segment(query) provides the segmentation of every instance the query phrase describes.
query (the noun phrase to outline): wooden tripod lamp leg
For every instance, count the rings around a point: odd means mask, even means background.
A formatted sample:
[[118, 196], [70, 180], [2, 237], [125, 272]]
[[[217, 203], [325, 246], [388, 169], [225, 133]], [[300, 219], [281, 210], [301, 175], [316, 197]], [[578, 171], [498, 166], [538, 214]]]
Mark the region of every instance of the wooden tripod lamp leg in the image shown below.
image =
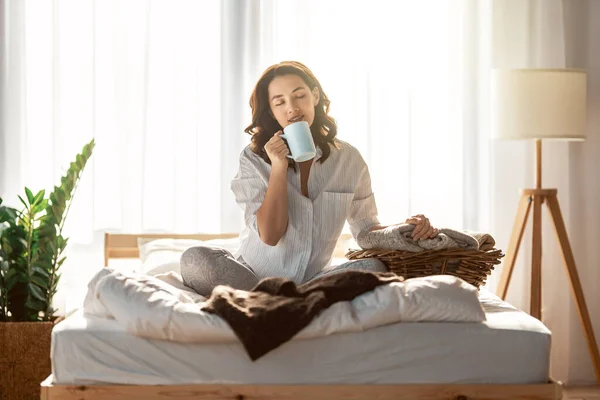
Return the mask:
[[541, 219], [543, 196], [539, 195], [533, 195], [533, 219], [532, 242], [532, 259], [530, 303], [530, 315], [537, 319], [541, 320], [542, 286], [542, 272], [541, 268], [542, 252], [542, 221]]
[[532, 203], [530, 195], [523, 193], [518, 206], [517, 212], [504, 263], [497, 291], [497, 294], [503, 301], [506, 297], [508, 288], [521, 242]]
[[561, 250], [566, 269], [571, 285], [572, 292], [576, 301], [581, 323], [585, 334], [594, 367], [597, 380], [600, 384], [600, 356], [589, 314], [575, 262], [558, 201], [556, 194], [545, 197], [550, 211]]

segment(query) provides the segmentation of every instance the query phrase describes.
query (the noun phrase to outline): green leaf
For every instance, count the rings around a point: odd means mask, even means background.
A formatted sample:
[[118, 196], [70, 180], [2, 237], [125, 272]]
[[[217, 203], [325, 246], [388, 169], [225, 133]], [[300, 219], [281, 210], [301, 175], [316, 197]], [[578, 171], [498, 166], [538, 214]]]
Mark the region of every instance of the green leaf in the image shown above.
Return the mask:
[[41, 301], [37, 299], [33, 298], [30, 298], [25, 302], [25, 306], [31, 310], [40, 311], [44, 309], [45, 307], [45, 301]]
[[62, 208], [65, 201], [65, 194], [61, 187], [59, 188], [55, 194], [58, 202], [57, 205], [61, 206]]
[[25, 239], [21, 237], [17, 237], [16, 240], [20, 245], [26, 248], [28, 244], [26, 240]]
[[43, 302], [45, 302], [45, 299], [43, 291], [37, 286], [30, 283], [29, 285], [28, 283], [29, 292], [32, 296], [39, 300]]
[[66, 260], [66, 256], [63, 256], [59, 261], [58, 259], [57, 266], [57, 267], [61, 267], [65, 260]]
[[7, 214], [13, 221], [16, 220], [17, 216], [17, 210], [16, 210], [12, 208], [7, 208], [6, 211]]
[[18, 197], [19, 199], [25, 207], [26, 210], [27, 208], [28, 210], [29, 206], [25, 201], [19, 194]]
[[29, 188], [25, 187], [25, 189], [26, 195], [30, 205], [34, 203], [34, 196]]
[[39, 202], [35, 205], [33, 210], [35, 214], [39, 213], [45, 209], [47, 209], [46, 208], [48, 204], [48, 200], [44, 199], [40, 200], [37, 201]]
[[47, 271], [42, 268], [38, 266], [34, 266], [33, 269], [34, 272], [37, 273], [38, 273], [48, 278], [50, 277], [50, 275]]
[[43, 288], [45, 289], [49, 287], [49, 278], [45, 278], [41, 277], [38, 275], [33, 275], [30, 279], [32, 283], [35, 283], [38, 287]]
[[57, 205], [58, 203], [56, 204], [52, 204], [52, 209], [55, 221], [59, 225], [62, 219], [63, 211], [64, 209]]
[[44, 225], [48, 225], [52, 224], [50, 222], [55, 220], [55, 217], [51, 206], [47, 206], [45, 210], [46, 212], [45, 216], [46, 218], [43, 222]]
[[51, 202], [52, 206], [53, 205], [59, 204], [58, 203], [55, 192], [59, 189], [59, 188], [55, 186], [53, 191], [50, 195], [49, 198]]
[[35, 195], [34, 199], [34, 203], [36, 203], [36, 204], [44, 198], [45, 193], [45, 189], [42, 189]]

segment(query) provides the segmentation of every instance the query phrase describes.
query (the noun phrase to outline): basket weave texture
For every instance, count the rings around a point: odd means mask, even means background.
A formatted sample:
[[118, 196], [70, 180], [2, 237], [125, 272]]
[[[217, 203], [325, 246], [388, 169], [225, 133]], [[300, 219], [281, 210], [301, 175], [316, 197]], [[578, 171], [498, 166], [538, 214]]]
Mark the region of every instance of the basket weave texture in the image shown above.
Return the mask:
[[369, 258], [377, 258], [385, 264], [390, 271], [407, 279], [435, 275], [452, 275], [460, 278], [478, 288], [486, 282], [487, 276], [491, 274], [494, 266], [500, 264], [500, 260], [504, 255], [500, 249], [478, 250], [469, 250], [452, 248], [440, 250], [429, 250], [421, 252], [414, 252], [380, 249], [350, 249], [346, 256], [350, 260]]
[[9, 322], [2, 322], [0, 326], [0, 400], [24, 400], [40, 398], [40, 384], [51, 372], [50, 354], [51, 334], [54, 322], [25, 322], [21, 323]]

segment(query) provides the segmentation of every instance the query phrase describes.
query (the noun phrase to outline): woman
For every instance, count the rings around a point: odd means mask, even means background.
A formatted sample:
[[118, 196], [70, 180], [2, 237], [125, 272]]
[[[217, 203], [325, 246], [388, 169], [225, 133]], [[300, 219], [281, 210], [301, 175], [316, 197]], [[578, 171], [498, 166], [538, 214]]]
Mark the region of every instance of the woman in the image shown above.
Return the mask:
[[[375, 259], [354, 260], [324, 271], [329, 264], [336, 243], [347, 219], [353, 235], [359, 245], [372, 245], [383, 237], [396, 235], [396, 225], [386, 227], [379, 224], [368, 168], [357, 149], [336, 138], [338, 128], [333, 118], [328, 115], [330, 101], [313, 73], [300, 62], [287, 61], [269, 67], [258, 80], [251, 97], [252, 123], [244, 130], [252, 136], [251, 144], [241, 152], [239, 170], [231, 185], [238, 204], [244, 209], [245, 227], [240, 236], [241, 247], [236, 257], [222, 248], [203, 246], [187, 249], [181, 260], [181, 272], [185, 283], [200, 294], [209, 295], [217, 284], [226, 284], [238, 289], [250, 290], [261, 278], [277, 276], [290, 279], [297, 283], [302, 283], [324, 274], [354, 269], [382, 272], [386, 271], [384, 264]], [[290, 153], [286, 144], [280, 136], [287, 125], [300, 121], [308, 121], [317, 150], [316, 158], [308, 161], [297, 163], [287, 157]], [[438, 232], [422, 214], [407, 219], [405, 223], [416, 224], [412, 236], [414, 241], [436, 237]]]

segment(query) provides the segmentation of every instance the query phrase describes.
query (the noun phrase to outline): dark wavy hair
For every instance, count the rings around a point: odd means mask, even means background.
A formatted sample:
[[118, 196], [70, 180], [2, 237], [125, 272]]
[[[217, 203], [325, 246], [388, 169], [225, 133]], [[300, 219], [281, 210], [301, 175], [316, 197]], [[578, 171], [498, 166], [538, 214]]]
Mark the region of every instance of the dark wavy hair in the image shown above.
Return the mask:
[[[268, 86], [275, 77], [292, 74], [299, 76], [306, 84], [311, 91], [317, 86], [320, 95], [319, 102], [315, 107], [315, 115], [311, 130], [314, 142], [322, 150], [322, 155], [319, 160], [322, 164], [329, 156], [331, 151], [329, 143], [335, 146], [335, 138], [337, 134], [337, 125], [334, 119], [328, 115], [330, 102], [321, 85], [310, 69], [300, 62], [294, 61], [285, 61], [268, 67], [258, 81], [250, 98], [250, 106], [252, 110], [252, 122], [244, 131], [252, 136], [251, 150], [262, 157], [267, 163], [272, 164], [264, 148], [266, 144], [276, 132], [283, 129], [271, 113], [268, 92]], [[288, 164], [296, 170], [296, 163], [290, 159]]]

